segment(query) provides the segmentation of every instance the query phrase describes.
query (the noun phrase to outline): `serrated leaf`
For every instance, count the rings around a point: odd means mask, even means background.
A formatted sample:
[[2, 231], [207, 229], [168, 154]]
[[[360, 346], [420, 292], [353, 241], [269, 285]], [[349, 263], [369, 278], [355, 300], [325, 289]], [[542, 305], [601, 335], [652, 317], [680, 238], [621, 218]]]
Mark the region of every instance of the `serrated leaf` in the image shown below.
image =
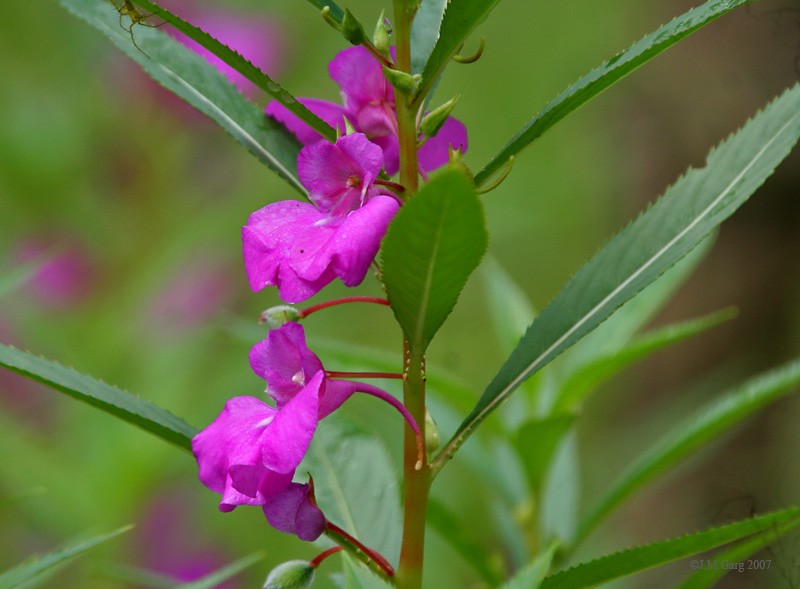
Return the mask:
[[800, 85], [796, 84], [710, 153], [705, 168], [691, 169], [642, 215], [618, 234], [579, 271], [533, 323], [518, 346], [489, 385], [471, 414], [465, 420], [437, 458], [437, 466], [453, 453], [475, 427], [525, 380], [599, 325], [618, 308], [632, 298], [690, 251], [710, 232], [727, 218], [757, 189], [789, 152], [800, 134]]
[[343, 20], [344, 15], [344, 11], [336, 3], [331, 0], [308, 0], [311, 4], [317, 7], [320, 11], [326, 7], [330, 8], [329, 9], [329, 15], [337, 22], [341, 24]]
[[297, 155], [301, 147], [297, 139], [280, 124], [265, 116], [261, 109], [244, 98], [222, 74], [201, 57], [163, 32], [152, 28], [134, 25], [133, 33], [142, 51], [133, 46], [129, 32], [119, 26], [119, 14], [109, 0], [58, 0], [63, 7], [104, 34], [129, 57], [139, 64], [154, 80], [211, 118], [260, 161], [265, 164], [302, 194], [307, 194], [296, 173]]
[[439, 38], [439, 32], [447, 2], [447, 0], [421, 0], [420, 4], [414, 19], [411, 35], [411, 52], [412, 74], [418, 74], [422, 72], [435, 45]]
[[555, 552], [558, 547], [558, 543], [552, 543], [548, 549], [540, 554], [528, 565], [516, 573], [513, 578], [504, 584], [500, 589], [539, 589], [546, 575], [550, 568]]
[[492, 11], [499, 0], [450, 0], [441, 22], [438, 39], [422, 72], [422, 80], [417, 96], [425, 97], [449, 61], [458, 50], [468, 36]]
[[311, 448], [298, 472], [310, 471], [313, 477], [316, 498], [327, 519], [344, 529], [365, 544], [376, 550], [391, 562], [397, 563], [400, 552], [400, 531], [402, 527], [402, 517], [396, 476], [386, 449], [379, 440], [363, 431], [339, 422], [334, 422], [329, 418], [320, 424], [315, 435]]
[[576, 411], [590, 393], [602, 383], [634, 363], [660, 350], [700, 334], [733, 318], [738, 314], [735, 308], [728, 308], [696, 319], [656, 329], [634, 340], [616, 352], [596, 358], [574, 373], [566, 380], [559, 393], [554, 409], [555, 413]]
[[595, 586], [603, 583], [710, 550], [755, 534], [769, 533], [775, 529], [794, 522], [800, 519], [800, 506], [759, 516], [675, 538], [656, 542], [622, 551], [580, 564], [547, 577], [541, 585], [541, 589], [582, 589]]
[[240, 54], [221, 43], [204, 31], [194, 26], [172, 13], [167, 9], [147, 0], [131, 0], [137, 5], [161, 19], [206, 49], [258, 87], [268, 93], [295, 115], [328, 140], [332, 141], [336, 140], [336, 131], [302, 104], [279, 84]]
[[453, 510], [444, 502], [431, 497], [428, 503], [426, 514], [426, 521], [463, 559], [489, 586], [496, 587], [502, 580], [502, 574], [486, 549], [474, 536], [472, 527], [464, 524]]
[[176, 416], [152, 403], [125, 391], [51, 361], [0, 343], [0, 365], [24, 376], [45, 384], [74, 398], [87, 403], [155, 435], [183, 449], [191, 451], [191, 438], [197, 434], [198, 430]]
[[476, 185], [482, 186], [515, 155], [569, 114], [618, 81], [671, 46], [728, 12], [753, 0], [710, 0], [704, 4], [685, 13], [664, 26], [649, 34], [626, 50], [618, 54], [576, 81], [549, 103], [510, 140], [503, 148], [475, 177]]
[[256, 552], [235, 561], [209, 574], [198, 580], [188, 583], [176, 585], [175, 589], [214, 589], [226, 581], [236, 576], [244, 570], [265, 559], [267, 555], [263, 552]]
[[575, 414], [561, 414], [539, 419], [530, 420], [522, 425], [514, 434], [513, 442], [522, 460], [530, 486], [535, 490], [539, 488], [561, 440], [568, 432], [575, 419]]
[[621, 475], [581, 522], [577, 536], [582, 539], [607, 515], [627, 497], [692, 453], [704, 447], [711, 441], [760, 409], [795, 391], [800, 385], [800, 359], [752, 379], [702, 408], [684, 422], [678, 425], [659, 442], [643, 454]]
[[404, 205], [391, 224], [382, 246], [381, 266], [383, 279], [393, 311], [412, 349], [422, 354], [455, 305], [459, 295], [470, 275], [477, 266], [486, 249], [488, 240], [482, 206], [474, 187], [461, 171], [452, 167], [440, 172]]
[[[753, 538], [742, 542], [730, 548], [713, 555], [713, 560], [720, 563], [742, 563], [752, 555], [775, 542], [784, 535], [800, 526], [800, 519], [785, 524], [776, 526], [768, 531]], [[717, 568], [704, 568], [696, 571], [682, 582], [678, 589], [709, 589], [715, 585], [717, 581], [727, 574], [733, 572], [731, 569]]]
[[73, 544], [64, 548], [39, 557], [32, 558], [1, 574], [0, 575], [0, 589], [12, 589], [34, 580], [38, 576], [53, 568], [81, 555], [97, 545], [114, 538], [125, 532], [129, 531], [133, 526], [128, 525], [111, 532], [82, 542]]

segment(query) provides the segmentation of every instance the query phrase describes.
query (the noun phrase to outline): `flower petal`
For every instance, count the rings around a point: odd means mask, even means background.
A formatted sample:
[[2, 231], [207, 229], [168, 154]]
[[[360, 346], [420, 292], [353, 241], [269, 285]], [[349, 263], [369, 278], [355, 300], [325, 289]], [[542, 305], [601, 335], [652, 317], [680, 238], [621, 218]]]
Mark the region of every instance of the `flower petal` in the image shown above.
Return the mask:
[[[272, 101], [266, 106], [265, 113], [287, 127], [298, 139], [302, 144], [307, 145], [320, 141], [323, 137], [311, 127], [277, 101]], [[348, 112], [343, 106], [323, 100], [311, 98], [299, 98], [298, 101], [331, 126], [345, 131], [344, 117]]]
[[277, 530], [291, 534], [296, 534], [301, 540], [312, 541], [318, 538], [324, 530], [326, 521], [322, 511], [310, 500], [310, 486], [306, 484], [292, 483], [288, 488], [263, 506], [263, 511], [270, 525]]
[[429, 172], [441, 167], [449, 161], [449, 151], [451, 146], [455, 149], [460, 149], [462, 153], [466, 152], [468, 146], [467, 131], [465, 125], [453, 117], [449, 117], [435, 136], [427, 140], [418, 153], [419, 166], [422, 171]]
[[260, 442], [262, 464], [270, 470], [281, 473], [292, 473], [303, 459], [316, 429], [318, 421], [320, 389], [324, 378], [324, 371], [319, 371], [301, 391], [278, 412], [265, 430]]
[[326, 417], [341, 406], [349, 397], [357, 391], [359, 383], [351, 381], [332, 379], [326, 379], [324, 390], [320, 398], [319, 413], [319, 419], [321, 420]]
[[380, 63], [362, 46], [354, 46], [339, 52], [329, 65], [329, 75], [339, 84], [345, 99], [345, 104], [349, 110], [357, 110], [371, 102], [393, 102], [394, 98], [393, 90], [384, 77]]

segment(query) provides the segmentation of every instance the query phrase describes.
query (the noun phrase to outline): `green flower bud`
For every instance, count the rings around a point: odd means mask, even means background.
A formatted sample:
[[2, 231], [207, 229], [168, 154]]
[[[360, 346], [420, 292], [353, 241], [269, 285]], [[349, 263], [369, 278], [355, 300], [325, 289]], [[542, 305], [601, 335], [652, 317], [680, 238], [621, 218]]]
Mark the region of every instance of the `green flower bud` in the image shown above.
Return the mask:
[[314, 574], [315, 570], [308, 561], [298, 560], [291, 560], [283, 563], [274, 568], [269, 574], [263, 586], [263, 589], [308, 589], [311, 585], [314, 579]]
[[347, 9], [345, 9], [345, 13], [343, 18], [341, 31], [344, 37], [353, 45], [359, 45], [366, 40], [366, 35], [363, 26], [357, 18]]
[[383, 66], [384, 75], [391, 85], [405, 95], [411, 97], [415, 96], [418, 90], [423, 77], [419, 74], [412, 75], [389, 67]]
[[390, 54], [390, 47], [391, 43], [390, 38], [390, 34], [385, 19], [385, 11], [382, 11], [375, 28], [373, 36], [373, 44], [379, 52], [388, 57]]
[[441, 440], [439, 430], [437, 424], [426, 407], [425, 422], [425, 440], [426, 450], [430, 455], [439, 448]]
[[292, 306], [284, 305], [279, 305], [266, 310], [259, 316], [259, 323], [266, 323], [269, 329], [276, 329], [280, 327], [284, 324], [291, 321], [299, 321], [300, 317], [299, 311]]
[[449, 101], [425, 115], [420, 125], [421, 132], [428, 138], [433, 137], [437, 134], [453, 110], [460, 96], [456, 96]]

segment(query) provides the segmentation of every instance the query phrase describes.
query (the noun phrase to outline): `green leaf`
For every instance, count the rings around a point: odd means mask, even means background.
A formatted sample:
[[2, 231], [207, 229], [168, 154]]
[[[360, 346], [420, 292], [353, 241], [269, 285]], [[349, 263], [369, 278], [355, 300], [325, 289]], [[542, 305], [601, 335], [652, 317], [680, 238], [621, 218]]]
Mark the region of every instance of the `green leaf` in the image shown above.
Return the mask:
[[700, 334], [733, 318], [738, 314], [736, 309], [732, 307], [693, 320], [671, 325], [655, 330], [636, 339], [618, 351], [595, 359], [571, 375], [565, 382], [560, 391], [554, 408], [555, 412], [575, 412], [590, 393], [602, 383], [632, 364], [664, 348]]
[[175, 579], [166, 575], [160, 573], [156, 573], [142, 568], [129, 566], [118, 562], [106, 562], [93, 568], [93, 576], [96, 577], [109, 580], [129, 586], [151, 589], [175, 589], [178, 584]]
[[475, 177], [476, 186], [483, 185], [515, 155], [569, 114], [634, 70], [668, 48], [719, 17], [752, 0], [709, 0], [704, 4], [688, 11], [645, 37], [576, 81], [549, 103], [510, 140], [503, 148]]
[[392, 585], [388, 584], [381, 578], [357, 561], [349, 554], [345, 553], [343, 557], [343, 569], [345, 582], [344, 589], [391, 589]]
[[512, 352], [535, 317], [535, 312], [529, 299], [522, 289], [492, 256], [487, 256], [481, 268], [483, 275], [488, 302], [488, 309], [497, 338], [503, 352], [507, 354]]
[[[800, 519], [774, 527], [770, 530], [713, 555], [713, 562], [742, 563], [754, 554], [778, 540], [782, 536], [800, 526]], [[684, 580], [678, 589], [708, 589], [715, 586], [716, 582], [731, 571], [721, 568], [704, 568], [696, 571]]]
[[514, 435], [513, 441], [521, 457], [531, 489], [538, 489], [542, 482], [560, 442], [569, 430], [575, 419], [575, 414], [563, 414], [561, 415], [553, 415], [545, 418], [531, 420], [523, 424]]
[[688, 455], [704, 447], [711, 441], [760, 409], [782, 398], [800, 387], [800, 359], [752, 379], [702, 408], [694, 415], [676, 427], [660, 441], [642, 455], [621, 475], [582, 521], [577, 535], [578, 539], [585, 537], [598, 523], [626, 498], [657, 476], [675, 465]]
[[58, 0], [64, 8], [100, 31], [140, 66], [156, 81], [211, 118], [258, 159], [269, 167], [302, 194], [307, 194], [296, 173], [296, 160], [301, 146], [295, 137], [280, 124], [265, 116], [262, 109], [245, 99], [221, 73], [201, 57], [164, 33], [150, 27], [134, 26], [133, 33], [142, 51], [133, 46], [129, 32], [119, 26], [119, 15], [109, 0]]
[[253, 64], [237, 52], [224, 45], [207, 33], [185, 21], [164, 8], [148, 0], [133, 0], [134, 3], [166, 22], [206, 49], [258, 87], [268, 93], [289, 110], [325, 138], [331, 141], [336, 140], [336, 131], [329, 125], [318, 117], [275, 81]]
[[580, 564], [547, 577], [541, 585], [541, 589], [582, 589], [590, 587], [690, 556], [704, 552], [755, 534], [768, 533], [777, 528], [792, 523], [800, 519], [800, 506], [767, 514], [671, 539], [656, 542], [622, 551]]
[[191, 451], [191, 438], [198, 433], [196, 429], [171, 413], [139, 397], [56, 363], [0, 343], [0, 365], [31, 379], [41, 382], [74, 398], [85, 402], [134, 425], [186, 450]]
[[500, 589], [539, 589], [546, 575], [549, 570], [558, 545], [554, 541], [547, 550], [538, 555], [531, 563], [521, 570], [516, 573], [514, 577], [504, 584]]
[[695, 247], [703, 238], [736, 210], [763, 182], [791, 149], [800, 134], [800, 85], [796, 84], [708, 155], [706, 168], [691, 169], [642, 215], [618, 234], [576, 274], [529, 328], [522, 340], [487, 388], [476, 406], [441, 452], [442, 460], [452, 455], [472, 430], [525, 380], [599, 325], [618, 308], [632, 298]]
[[330, 417], [320, 424], [315, 435], [311, 448], [298, 472], [310, 471], [313, 477], [316, 498], [327, 519], [339, 526], [368, 546], [375, 549], [391, 562], [395, 563], [399, 560], [402, 522], [397, 480], [387, 452], [379, 439], [340, 421], [332, 421]]
[[447, 0], [422, 0], [415, 16], [411, 34], [411, 52], [412, 74], [418, 74], [422, 72], [439, 37], [439, 32], [447, 2]]
[[574, 537], [578, 522], [581, 499], [581, 469], [578, 446], [578, 439], [575, 430], [571, 429], [563, 437], [554, 454], [551, 465], [545, 473], [538, 509], [542, 537], [548, 540], [560, 540], [563, 545]]
[[32, 558], [5, 572], [0, 575], [0, 589], [11, 589], [33, 580], [50, 569], [66, 562], [71, 559], [80, 555], [99, 544], [114, 538], [134, 527], [129, 525], [118, 529], [112, 532], [81, 542], [74, 544], [42, 556]]
[[453, 308], [464, 285], [486, 250], [488, 240], [482, 206], [474, 187], [461, 171], [452, 166], [437, 174], [404, 205], [391, 224], [383, 243], [381, 264], [384, 283], [395, 315], [404, 332], [410, 347], [422, 353]]
[[244, 570], [265, 559], [267, 555], [263, 552], [256, 552], [235, 561], [211, 573], [196, 581], [177, 585], [175, 589], [214, 589], [226, 581], [234, 577]]
[[430, 497], [426, 514], [426, 521], [463, 559], [490, 586], [495, 587], [502, 582], [502, 572], [498, 570], [497, 561], [492, 559], [492, 554], [488, 553], [487, 547], [480, 542], [474, 536], [472, 525], [466, 526], [444, 501]]
[[317, 7], [320, 11], [327, 6], [329, 9], [329, 14], [334, 20], [340, 24], [342, 23], [344, 16], [344, 11], [336, 3], [331, 0], [307, 0], [312, 4]]
[[423, 78], [418, 93], [418, 97], [425, 97], [434, 84], [449, 61], [458, 50], [468, 36], [488, 15], [500, 0], [450, 0], [441, 23], [438, 39], [422, 72]]

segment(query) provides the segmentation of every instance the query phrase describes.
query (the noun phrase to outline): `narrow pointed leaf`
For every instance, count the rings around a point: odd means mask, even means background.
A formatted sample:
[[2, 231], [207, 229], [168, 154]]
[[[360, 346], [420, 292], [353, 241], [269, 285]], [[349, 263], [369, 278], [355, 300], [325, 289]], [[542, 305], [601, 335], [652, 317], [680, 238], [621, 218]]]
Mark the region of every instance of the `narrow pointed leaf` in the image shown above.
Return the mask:
[[119, 26], [119, 14], [109, 0], [58, 0], [63, 7], [104, 34], [129, 57], [136, 62], [157, 82], [208, 116], [260, 161], [265, 164], [300, 193], [307, 194], [297, 175], [296, 166], [297, 156], [301, 147], [297, 139], [280, 124], [265, 116], [261, 109], [244, 98], [223, 75], [200, 56], [159, 30], [135, 25], [132, 31], [142, 51], [133, 46], [130, 33]]
[[265, 559], [267, 555], [263, 552], [256, 552], [235, 561], [211, 573], [196, 581], [178, 585], [174, 589], [214, 589], [253, 565]]
[[548, 549], [541, 553], [528, 565], [516, 573], [514, 577], [504, 584], [500, 589], [539, 589], [546, 575], [549, 570], [558, 545], [557, 543], [553, 543]]
[[581, 523], [579, 527], [578, 538], [583, 538], [607, 515], [625, 499], [659, 475], [675, 465], [690, 454], [704, 447], [711, 441], [760, 409], [797, 390], [800, 385], [800, 359], [751, 380], [704, 407], [689, 419], [678, 425], [658, 443], [651, 448], [632, 464], [626, 472], [617, 478], [611, 489], [607, 491]]
[[74, 398], [87, 403], [155, 435], [186, 450], [191, 451], [191, 439], [199, 431], [181, 419], [150, 402], [125, 391], [51, 361], [0, 343], [0, 365], [24, 376], [45, 384]]
[[710, 232], [734, 212], [764, 181], [788, 154], [800, 134], [800, 85], [796, 84], [710, 153], [705, 168], [691, 169], [642, 215], [618, 234], [576, 274], [529, 328], [522, 340], [487, 388], [475, 408], [440, 454], [442, 461], [451, 455], [476, 426], [525, 380], [587, 334], [689, 252]]
[[459, 514], [457, 514], [444, 502], [431, 497], [428, 504], [426, 514], [426, 522], [437, 531], [444, 541], [448, 543], [453, 550], [458, 553], [489, 586], [496, 587], [502, 582], [502, 572], [498, 570], [496, 559], [491, 558], [495, 555], [487, 551], [487, 547], [474, 537], [472, 526], [467, 518], [467, 525], [459, 519]]
[[482, 186], [500, 169], [505, 166], [507, 161], [569, 114], [640, 66], [671, 46], [728, 12], [753, 0], [709, 0], [701, 6], [694, 8], [653, 32], [576, 81], [548, 104], [512, 138], [509, 143], [475, 176], [476, 185]]
[[541, 585], [541, 589], [582, 589], [595, 586], [661, 565], [707, 551], [756, 534], [769, 534], [785, 525], [789, 525], [800, 520], [800, 507], [794, 507], [785, 510], [774, 512], [676, 538], [656, 542], [622, 551], [588, 562], [580, 564], [547, 577]]
[[418, 74], [422, 72], [435, 45], [439, 38], [439, 32], [445, 10], [447, 6], [447, 0], [422, 0], [414, 19], [411, 36], [412, 74]]
[[500, 0], [450, 0], [441, 23], [438, 39], [422, 72], [423, 79], [418, 93], [420, 97], [425, 97], [449, 61], [456, 53], [469, 35], [489, 14]]
[[738, 314], [735, 308], [728, 308], [705, 316], [654, 330], [634, 340], [616, 352], [595, 359], [569, 377], [562, 387], [555, 405], [554, 412], [575, 411], [598, 386], [630, 365], [660, 350], [700, 334], [733, 318]]
[[98, 536], [88, 540], [74, 544], [42, 556], [32, 558], [5, 572], [0, 575], [0, 589], [13, 589], [31, 581], [48, 570], [65, 563], [71, 559], [81, 555], [97, 545], [112, 539], [134, 527], [129, 525], [104, 535]]
[[461, 291], [486, 250], [488, 240], [482, 206], [474, 187], [460, 170], [449, 168], [438, 174], [404, 205], [390, 226], [382, 246], [382, 275], [393, 311], [412, 349], [422, 353], [455, 305]]
[[133, 0], [133, 3], [166, 22], [206, 49], [258, 87], [271, 95], [290, 111], [327, 139], [333, 141], [336, 137], [336, 131], [302, 104], [279, 84], [240, 54], [221, 43], [207, 33], [185, 21], [168, 10], [148, 0]]

